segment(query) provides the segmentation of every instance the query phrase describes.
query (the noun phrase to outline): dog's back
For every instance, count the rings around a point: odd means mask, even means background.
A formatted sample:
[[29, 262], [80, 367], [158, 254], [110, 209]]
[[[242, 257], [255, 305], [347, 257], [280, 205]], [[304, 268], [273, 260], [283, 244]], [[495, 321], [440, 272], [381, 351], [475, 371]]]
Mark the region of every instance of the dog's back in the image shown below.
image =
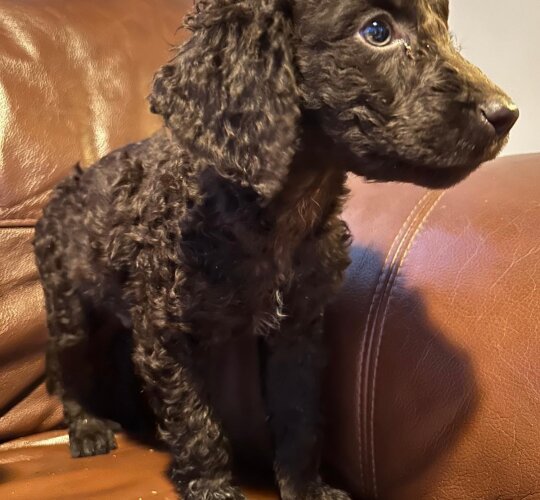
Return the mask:
[[[144, 154], [161, 138], [158, 134], [148, 140], [127, 146], [111, 153], [86, 170], [76, 165], [73, 173], [56, 187], [36, 226], [34, 242], [37, 265], [43, 285], [46, 300], [50, 335], [47, 356], [48, 390], [62, 397], [65, 390], [65, 381], [60, 382], [60, 365], [64, 366], [69, 378], [68, 390], [72, 398], [96, 415], [104, 416], [122, 424], [127, 429], [139, 431], [147, 424], [149, 412], [140, 396], [140, 384], [136, 378], [131, 357], [133, 347], [129, 306], [121, 288], [128, 276], [135, 245], [128, 245], [137, 216], [137, 208], [143, 207], [144, 191], [151, 176], [145, 169]], [[81, 320], [82, 325], [73, 323], [74, 312]], [[80, 343], [88, 331], [91, 337]]]

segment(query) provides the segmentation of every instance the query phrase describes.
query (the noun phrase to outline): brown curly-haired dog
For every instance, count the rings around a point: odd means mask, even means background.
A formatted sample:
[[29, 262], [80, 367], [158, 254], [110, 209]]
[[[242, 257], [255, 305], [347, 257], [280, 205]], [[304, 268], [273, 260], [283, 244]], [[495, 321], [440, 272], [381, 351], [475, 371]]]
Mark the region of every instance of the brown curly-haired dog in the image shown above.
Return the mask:
[[[408, 181], [432, 187], [450, 186], [499, 152], [519, 113], [506, 95], [456, 52], [448, 33], [448, 0], [199, 0], [186, 22], [193, 35], [179, 50], [175, 58], [157, 73], [150, 101], [153, 111], [163, 116], [165, 128], [149, 139], [113, 152], [84, 172], [80, 168], [57, 188], [36, 229], [35, 247], [46, 298], [50, 336], [48, 355], [49, 388], [63, 399], [73, 457], [105, 453], [116, 447], [112, 424], [100, 417], [93, 395], [123, 381], [118, 392], [138, 392], [136, 381], [120, 375], [131, 368], [114, 354], [121, 343], [132, 350], [134, 364], [159, 425], [159, 434], [173, 455], [170, 477], [185, 500], [244, 498], [232, 482], [227, 441], [205, 389], [202, 374], [209, 345], [238, 335], [259, 335], [265, 345], [265, 394], [275, 446], [275, 471], [283, 500], [344, 499], [349, 495], [324, 485], [318, 476], [319, 380], [323, 359], [321, 343], [323, 313], [348, 264], [349, 232], [340, 218], [348, 170], [376, 181]], [[138, 411], [136, 404], [125, 413]]]

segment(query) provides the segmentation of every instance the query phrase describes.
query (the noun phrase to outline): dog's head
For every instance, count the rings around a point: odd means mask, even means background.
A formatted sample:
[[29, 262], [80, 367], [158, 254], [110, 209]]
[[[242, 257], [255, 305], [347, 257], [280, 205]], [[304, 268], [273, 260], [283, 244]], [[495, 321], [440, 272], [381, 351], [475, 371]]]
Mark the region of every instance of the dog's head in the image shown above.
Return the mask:
[[271, 197], [280, 187], [299, 145], [301, 116], [308, 116], [346, 155], [349, 169], [370, 179], [407, 181], [434, 187], [448, 186], [464, 178], [480, 164], [496, 156], [506, 142], [508, 134], [518, 117], [518, 110], [507, 96], [455, 50], [448, 28], [448, 0], [198, 0], [186, 23], [194, 34], [180, 49], [175, 59], [157, 74], [151, 99], [153, 110], [163, 115], [167, 125], [184, 145], [197, 152], [204, 163], [214, 166], [221, 174], [253, 188], [264, 197]]
[[507, 136], [518, 117], [518, 110], [504, 92], [487, 79], [482, 72], [462, 57], [454, 46], [448, 28], [449, 0], [301, 0], [296, 2], [295, 16], [298, 36], [297, 57], [305, 106], [316, 110], [327, 132], [338, 142], [343, 142], [362, 160], [359, 164], [360, 173], [376, 180], [402, 180], [435, 186], [451, 184], [463, 178], [481, 163], [496, 156], [506, 142]]

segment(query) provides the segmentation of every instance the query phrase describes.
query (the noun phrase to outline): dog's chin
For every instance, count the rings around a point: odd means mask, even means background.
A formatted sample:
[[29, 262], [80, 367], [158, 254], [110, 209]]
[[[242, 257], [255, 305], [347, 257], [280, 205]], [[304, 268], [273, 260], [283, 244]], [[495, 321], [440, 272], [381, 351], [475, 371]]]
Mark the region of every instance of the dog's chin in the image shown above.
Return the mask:
[[352, 173], [362, 176], [369, 182], [396, 182], [409, 183], [433, 189], [444, 189], [449, 188], [464, 180], [473, 172], [477, 169], [480, 163], [472, 165], [463, 166], [441, 167], [435, 167], [415, 165], [395, 161], [384, 164], [379, 164], [378, 168], [369, 168], [351, 169]]
[[482, 164], [495, 158], [500, 152], [505, 143], [501, 142], [492, 144], [492, 146], [485, 149], [480, 157], [470, 158], [463, 162], [446, 165], [440, 163], [426, 164], [414, 163], [406, 160], [374, 155], [360, 157], [356, 157], [356, 161], [348, 162], [350, 172], [363, 177], [370, 182], [398, 182], [409, 183], [433, 189], [447, 189], [464, 180]]
[[471, 135], [470, 142], [467, 148], [462, 144], [461, 149], [452, 151], [451, 147], [447, 152], [432, 150], [432, 161], [426, 158], [416, 161], [409, 154], [401, 156], [395, 149], [393, 153], [357, 151], [353, 144], [341, 144], [339, 151], [342, 163], [349, 172], [363, 177], [370, 182], [395, 182], [410, 183], [424, 187], [435, 189], [447, 189], [464, 180], [482, 164], [497, 157], [508, 142], [508, 136], [501, 138], [491, 134], [487, 134], [482, 128], [482, 134]]

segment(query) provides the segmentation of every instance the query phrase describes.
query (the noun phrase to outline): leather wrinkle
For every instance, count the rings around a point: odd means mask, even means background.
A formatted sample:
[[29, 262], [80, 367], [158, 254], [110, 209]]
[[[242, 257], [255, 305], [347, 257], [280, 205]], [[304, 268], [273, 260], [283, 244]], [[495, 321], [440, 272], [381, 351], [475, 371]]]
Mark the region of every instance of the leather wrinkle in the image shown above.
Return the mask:
[[36, 378], [33, 382], [28, 382], [19, 393], [14, 396], [7, 404], [0, 408], [0, 415], [5, 415], [9, 412], [15, 408], [34, 392], [40, 385], [44, 383], [46, 379], [46, 375], [43, 373]]
[[0, 230], [4, 229], [15, 230], [26, 230], [35, 228], [36, 219], [15, 219], [13, 220], [0, 221]]

